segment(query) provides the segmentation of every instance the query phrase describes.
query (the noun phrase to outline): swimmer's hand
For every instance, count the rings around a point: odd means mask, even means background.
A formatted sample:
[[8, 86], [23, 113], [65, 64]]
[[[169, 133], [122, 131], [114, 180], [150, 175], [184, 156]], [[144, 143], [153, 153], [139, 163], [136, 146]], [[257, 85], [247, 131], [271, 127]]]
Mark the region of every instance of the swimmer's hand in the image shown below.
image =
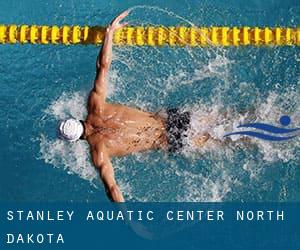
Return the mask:
[[128, 16], [129, 12], [127, 9], [126, 11], [125, 11], [115, 18], [107, 28], [107, 32], [115, 32], [115, 31], [124, 27], [129, 24], [127, 23], [129, 22], [121, 23], [120, 23], [124, 18]]

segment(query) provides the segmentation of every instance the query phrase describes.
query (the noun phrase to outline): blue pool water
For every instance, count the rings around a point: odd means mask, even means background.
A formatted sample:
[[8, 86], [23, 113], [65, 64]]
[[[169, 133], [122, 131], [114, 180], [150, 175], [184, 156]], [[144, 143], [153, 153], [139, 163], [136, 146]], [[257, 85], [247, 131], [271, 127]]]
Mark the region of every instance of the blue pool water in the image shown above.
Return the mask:
[[[71, 115], [83, 119], [86, 113], [85, 101], [94, 79], [95, 61], [99, 48], [95, 46], [80, 46], [0, 45], [0, 122], [1, 126], [0, 135], [1, 144], [0, 157], [1, 170], [0, 185], [0, 201], [102, 201], [107, 199], [102, 186], [90, 162], [86, 143], [80, 142], [69, 145], [55, 138], [56, 121]], [[193, 122], [193, 131], [209, 130], [214, 137], [220, 138], [240, 123], [254, 121], [266, 122], [276, 125], [282, 114], [291, 116], [294, 127], [300, 127], [300, 79], [299, 70], [300, 52], [299, 47], [263, 48], [178, 48], [116, 47], [110, 77], [110, 91], [109, 100], [143, 108], [150, 111], [160, 111], [172, 106], [178, 106], [192, 111], [194, 117], [211, 117], [210, 123]], [[127, 200], [138, 201], [300, 201], [300, 136], [288, 142], [274, 143], [252, 139], [249, 144], [237, 143], [226, 145], [210, 144], [198, 151], [188, 146], [181, 155], [170, 155], [160, 152], [147, 152], [113, 160], [117, 180]], [[133, 8], [128, 20], [133, 25], [178, 25], [279, 26], [299, 26], [300, 1], [250, 0], [225, 1], [220, 0], [164, 1], [111, 1], [87, 0], [45, 1], [31, 0], [23, 1], [11, 0], [0, 2], [0, 23], [33, 24], [54, 24], [105, 25], [117, 14], [127, 8]]]

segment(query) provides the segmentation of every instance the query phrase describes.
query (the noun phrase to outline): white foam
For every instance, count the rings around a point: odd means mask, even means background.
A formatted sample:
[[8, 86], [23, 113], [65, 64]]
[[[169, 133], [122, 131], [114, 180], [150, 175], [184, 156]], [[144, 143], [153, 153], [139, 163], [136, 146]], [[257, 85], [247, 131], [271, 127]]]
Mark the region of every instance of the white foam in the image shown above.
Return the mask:
[[[91, 164], [89, 155], [89, 151], [87, 143], [83, 141], [78, 141], [74, 143], [66, 142], [57, 138], [52, 139], [46, 135], [42, 134], [39, 140], [40, 142], [40, 158], [44, 160], [47, 163], [59, 168], [62, 168], [70, 174], [76, 174], [82, 178], [91, 182], [98, 176], [94, 168]], [[57, 100], [53, 101], [49, 107], [45, 110], [45, 114], [50, 118], [48, 120], [54, 119], [56, 125], [59, 120], [69, 118], [70, 116], [79, 119], [84, 119], [86, 115], [86, 99], [87, 95], [76, 92], [74, 93], [63, 93]], [[51, 129], [55, 131], [55, 127]]]
[[[249, 121], [266, 122], [276, 125], [280, 116], [285, 113], [291, 115], [295, 127], [300, 127], [300, 97], [299, 90], [291, 88], [279, 94], [274, 91], [265, 97], [259, 93], [255, 83], [241, 82], [238, 86], [241, 97], [248, 96], [255, 96], [253, 106], [254, 112], [238, 113], [234, 107], [228, 108], [226, 102], [227, 89], [233, 88], [229, 80], [231, 75], [230, 67], [236, 63], [227, 57], [224, 50], [201, 49], [192, 51], [188, 48], [173, 48], [169, 50], [165, 48], [163, 54], [158, 48], [114, 48], [114, 57], [113, 68], [110, 72], [109, 83], [109, 97], [146, 110], [156, 110], [167, 106], [170, 95], [180, 87], [190, 87], [197, 82], [209, 79], [218, 81], [214, 86], [214, 92], [209, 101], [202, 101], [196, 100], [193, 105], [184, 105], [184, 109], [192, 112], [191, 128], [188, 132], [184, 153], [186, 157], [183, 167], [180, 162], [164, 153], [156, 154], [140, 153], [123, 158], [114, 158], [113, 163], [117, 180], [127, 200], [142, 201], [222, 201], [227, 199], [236, 185], [242, 187], [241, 176], [246, 175], [253, 181], [259, 180], [265, 166], [275, 161], [300, 161], [299, 155], [300, 137], [287, 143], [277, 144], [256, 139], [250, 139], [251, 145], [240, 142], [241, 136], [230, 137], [234, 143], [224, 144], [224, 134], [235, 130], [238, 125]], [[93, 183], [98, 180], [98, 176], [90, 161], [88, 145], [82, 141], [70, 144], [46, 135], [40, 135], [40, 149], [41, 157], [45, 162]], [[56, 122], [60, 119], [64, 119], [70, 116], [82, 119], [86, 117], [86, 103], [87, 93], [64, 93], [56, 100], [52, 102], [45, 112], [46, 120]], [[213, 139], [207, 142], [204, 147], [196, 148], [192, 142], [196, 135], [208, 132]], [[136, 84], [135, 92], [127, 93], [130, 84]], [[236, 150], [242, 150], [245, 155], [242, 159], [237, 157]], [[173, 17], [186, 21], [164, 9], [161, 13], [168, 13]], [[206, 171], [201, 169], [202, 165], [199, 161], [203, 161], [203, 167], [210, 166]], [[192, 67], [185, 67], [189, 63], [193, 63]], [[133, 9], [143, 9], [144, 5]], [[152, 91], [150, 99], [148, 91]], [[252, 148], [258, 148], [258, 153]], [[162, 70], [158, 75], [157, 70]]]
[[[213, 161], [211, 175], [205, 176], [200, 173], [194, 173], [188, 170], [180, 168], [177, 162], [169, 159], [165, 154], [151, 158], [146, 153], [141, 153], [131, 156], [129, 165], [120, 160], [114, 160], [114, 165], [119, 184], [127, 200], [152, 201], [166, 200], [163, 196], [157, 196], [152, 193], [140, 195], [139, 191], [144, 188], [143, 181], [132, 183], [131, 178], [143, 178], [139, 169], [133, 166], [138, 163], [147, 162], [144, 166], [148, 169], [155, 168], [164, 160], [166, 167], [160, 174], [168, 178], [176, 173], [179, 179], [178, 187], [182, 190], [171, 200], [182, 201], [223, 201], [231, 191], [231, 187], [239, 181], [233, 178], [232, 169], [235, 164], [224, 166], [224, 162], [229, 162], [234, 158], [237, 145], [251, 156], [251, 151], [246, 144], [240, 143], [233, 145], [223, 145], [224, 140], [223, 134], [231, 131], [238, 125], [245, 122], [249, 119], [255, 117], [255, 121], [277, 123], [279, 118], [285, 111], [290, 114], [294, 122], [294, 126], [299, 126], [299, 109], [300, 95], [294, 91], [289, 90], [285, 93], [279, 94], [271, 92], [265, 100], [257, 103], [254, 116], [250, 113], [240, 114], [234, 110], [226, 109], [218, 99], [210, 105], [200, 102], [192, 107], [185, 106], [184, 109], [192, 111], [192, 121], [188, 139], [194, 138], [196, 134], [207, 132], [217, 141], [211, 141], [201, 148], [195, 148], [189, 140], [184, 152], [188, 158], [192, 159], [191, 166], [197, 163], [197, 159], [204, 157]], [[81, 178], [91, 182], [98, 181], [98, 176], [90, 161], [88, 145], [82, 141], [71, 144], [57, 139], [51, 139], [45, 135], [41, 135], [40, 142], [40, 149], [41, 157], [46, 163], [65, 170], [70, 174], [76, 174]], [[240, 169], [246, 172], [253, 181], [258, 180], [265, 162], [273, 162], [279, 160], [286, 162], [299, 159], [297, 152], [300, 146], [299, 138], [287, 144], [276, 144], [251, 138], [251, 143], [257, 146], [263, 158], [255, 161], [250, 157], [241, 163]], [[45, 112], [49, 116], [53, 119], [63, 119], [72, 116], [82, 119], [86, 114], [86, 94], [74, 93], [63, 93], [61, 97], [54, 101]], [[288, 95], [293, 101], [287, 100]], [[233, 139], [238, 141], [241, 137]]]
[[70, 117], [73, 117], [79, 119], [84, 119], [87, 114], [86, 107], [85, 109], [86, 103], [87, 93], [81, 93], [77, 92], [73, 93], [66, 93], [64, 92], [56, 101], [52, 102], [50, 106], [45, 110], [45, 113], [59, 120], [66, 119]]
[[[224, 110], [224, 105], [218, 101], [210, 105], [199, 103], [193, 107], [186, 107], [185, 110], [192, 110], [191, 123], [191, 128], [188, 132], [188, 136], [186, 142], [185, 142], [188, 147], [186, 147], [184, 152], [187, 154], [197, 151], [202, 153], [208, 150], [220, 150], [220, 147], [225, 140], [224, 135], [233, 131], [240, 131], [247, 130], [243, 128], [237, 129], [239, 125], [250, 121], [259, 122], [270, 123], [279, 126], [278, 122], [280, 117], [287, 112], [291, 117], [294, 127], [299, 127], [299, 120], [300, 108], [298, 104], [300, 101], [300, 94], [292, 90], [288, 90], [284, 93], [278, 94], [271, 92], [264, 102], [258, 102], [253, 112], [247, 112], [242, 114], [230, 109]], [[264, 160], [269, 162], [279, 160], [286, 162], [294, 159], [297, 157], [296, 152], [300, 145], [300, 138], [298, 137], [291, 141], [284, 143], [276, 143], [253, 138], [249, 138], [251, 143], [257, 145], [260, 151], [264, 155]], [[215, 141], [207, 144], [202, 148], [195, 147], [193, 140], [199, 135], [203, 134], [208, 132]], [[240, 141], [241, 138], [245, 138], [247, 136], [235, 135], [230, 137], [232, 141]], [[243, 143], [238, 146], [243, 146], [245, 151], [250, 143]], [[290, 111], [286, 108], [290, 106]], [[289, 99], [285, 98], [289, 95]], [[232, 149], [234, 151], [234, 145]]]
[[84, 141], [79, 141], [75, 143], [69, 143], [58, 139], [52, 140], [48, 139], [45, 135], [41, 135], [40, 142], [40, 150], [41, 158], [47, 163], [52, 165], [56, 167], [62, 168], [67, 171], [68, 174], [76, 174], [82, 178], [89, 181], [93, 184], [93, 180], [97, 178], [98, 175], [94, 168], [91, 164], [90, 161], [88, 145]]
[[[283, 114], [287, 114], [292, 118], [292, 127], [300, 127], [300, 105], [299, 107], [300, 99], [300, 94], [295, 91], [291, 89], [287, 89], [286, 91], [280, 94], [273, 92], [270, 93], [266, 101], [260, 104], [257, 109], [257, 121], [267, 121], [276, 125], [280, 124], [279, 123], [279, 119]], [[261, 140], [255, 140], [255, 142], [264, 156], [264, 161], [273, 161], [280, 160], [284, 162], [288, 162], [290, 160], [295, 160], [300, 159], [297, 150], [299, 150], [300, 144], [300, 138], [299, 136], [294, 139], [286, 142], [287, 143], [274, 143]]]

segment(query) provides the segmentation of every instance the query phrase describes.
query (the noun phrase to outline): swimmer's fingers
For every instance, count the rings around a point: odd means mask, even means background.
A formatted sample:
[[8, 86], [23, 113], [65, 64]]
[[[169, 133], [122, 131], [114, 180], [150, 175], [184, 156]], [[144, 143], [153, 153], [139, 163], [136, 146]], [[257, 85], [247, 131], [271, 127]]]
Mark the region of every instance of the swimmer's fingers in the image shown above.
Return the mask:
[[125, 10], [127, 11], [122, 12], [120, 15], [115, 18], [115, 21], [119, 22], [125, 18], [127, 15], [128, 17], [129, 11], [130, 10]]
[[129, 10], [125, 11], [118, 16], [112, 21], [110, 27], [111, 25], [111, 28], [115, 30], [116, 29], [122, 28], [123, 27], [127, 25], [129, 23], [126, 23], [120, 24], [120, 20], [121, 22], [127, 15], [128, 17], [129, 11], [127, 11]]
[[129, 23], [130, 22], [126, 22], [121, 24], [120, 23], [120, 28], [122, 28], [128, 25]]

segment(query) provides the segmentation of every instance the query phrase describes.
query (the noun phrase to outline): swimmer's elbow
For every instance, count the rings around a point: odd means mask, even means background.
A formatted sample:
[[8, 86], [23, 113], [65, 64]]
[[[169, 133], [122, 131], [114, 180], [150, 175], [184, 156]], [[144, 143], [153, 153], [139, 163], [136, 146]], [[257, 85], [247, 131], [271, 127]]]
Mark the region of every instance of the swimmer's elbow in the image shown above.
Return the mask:
[[101, 60], [97, 59], [96, 64], [96, 69], [98, 73], [100, 70], [104, 70], [108, 71], [109, 67], [110, 67], [111, 63], [112, 60], [109, 58], [105, 57], [101, 59], [99, 59]]
[[111, 60], [112, 62], [111, 58], [110, 58], [106, 56], [107, 57], [102, 58], [102, 59], [99, 65], [100, 67], [99, 66], [98, 70], [102, 69], [103, 70], [108, 70], [111, 64]]
[[100, 172], [106, 172], [102, 170], [105, 170], [107, 167], [104, 163], [103, 159], [99, 158], [98, 154], [93, 154], [92, 159], [94, 166], [97, 170], [99, 170], [101, 175], [104, 175]]

